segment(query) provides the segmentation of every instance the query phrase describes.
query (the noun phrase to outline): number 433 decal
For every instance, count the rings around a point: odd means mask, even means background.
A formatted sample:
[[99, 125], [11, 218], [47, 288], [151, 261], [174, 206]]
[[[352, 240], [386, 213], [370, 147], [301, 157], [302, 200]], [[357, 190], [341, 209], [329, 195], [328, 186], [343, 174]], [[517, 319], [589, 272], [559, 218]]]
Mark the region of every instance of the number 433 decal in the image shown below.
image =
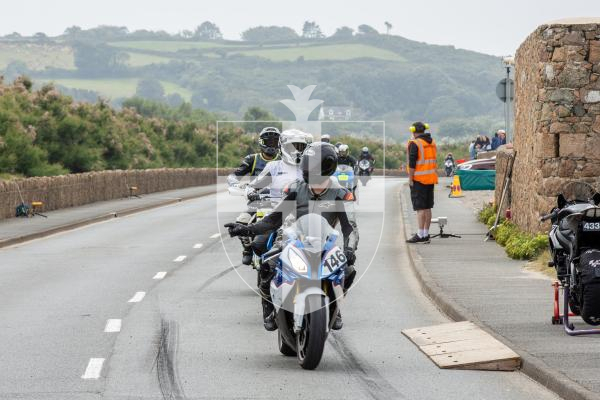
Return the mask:
[[323, 267], [331, 273], [334, 271], [347, 261], [347, 259], [342, 250], [336, 247], [330, 254], [329, 258], [324, 262]]
[[583, 230], [586, 231], [600, 231], [600, 222], [585, 222], [583, 225]]

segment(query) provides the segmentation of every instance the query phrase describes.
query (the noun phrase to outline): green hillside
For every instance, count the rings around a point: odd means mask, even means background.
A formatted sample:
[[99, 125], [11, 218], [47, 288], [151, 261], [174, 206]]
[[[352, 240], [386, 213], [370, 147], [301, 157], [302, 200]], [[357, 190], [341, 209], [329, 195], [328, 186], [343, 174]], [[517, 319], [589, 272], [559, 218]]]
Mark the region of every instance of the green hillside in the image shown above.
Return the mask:
[[[278, 100], [291, 97], [286, 85], [293, 84], [298, 86], [317, 85], [312, 97], [324, 100], [324, 106], [339, 106], [351, 108], [353, 120], [385, 120], [394, 131], [388, 132], [390, 137], [406, 134], [404, 127], [411, 121], [426, 120], [449, 136], [464, 136], [485, 133], [499, 125], [502, 118], [502, 105], [495, 96], [495, 85], [503, 76], [503, 70], [497, 57], [446, 46], [430, 45], [391, 35], [365, 34], [317, 39], [296, 38], [261, 42], [212, 40], [173, 36], [163, 33], [149, 33], [139, 36], [107, 27], [80, 32], [77, 37], [46, 38], [42, 44], [32, 39], [14, 40], [0, 40], [0, 68], [9, 82], [20, 74], [26, 74], [38, 81], [54, 81], [76, 99], [91, 101], [98, 95], [111, 99], [117, 107], [123, 98], [136, 95], [137, 85], [141, 79], [159, 82], [164, 91], [164, 100], [176, 105], [181, 99], [191, 101], [192, 106], [218, 112], [239, 119], [249, 107], [258, 106], [273, 112], [279, 118], [288, 119], [294, 117]], [[166, 97], [175, 94], [180, 96], [180, 100]]]

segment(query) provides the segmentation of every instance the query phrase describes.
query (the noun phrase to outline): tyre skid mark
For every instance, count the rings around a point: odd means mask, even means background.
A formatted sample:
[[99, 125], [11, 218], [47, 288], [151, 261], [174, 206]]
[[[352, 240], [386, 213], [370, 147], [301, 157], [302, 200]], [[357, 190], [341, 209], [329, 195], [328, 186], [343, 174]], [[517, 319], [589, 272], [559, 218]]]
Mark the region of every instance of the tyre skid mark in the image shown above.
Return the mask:
[[186, 400], [178, 374], [176, 359], [178, 343], [178, 322], [166, 320], [161, 318], [161, 322], [160, 339], [158, 345], [158, 351], [156, 361], [156, 369], [159, 386], [164, 400]]
[[366, 362], [360, 360], [357, 356], [353, 354], [349, 347], [340, 335], [330, 334], [329, 341], [332, 346], [341, 358], [347, 372], [358, 379], [365, 392], [374, 400], [401, 399], [407, 399], [404, 395], [399, 392], [384, 378], [373, 368], [368, 366]]

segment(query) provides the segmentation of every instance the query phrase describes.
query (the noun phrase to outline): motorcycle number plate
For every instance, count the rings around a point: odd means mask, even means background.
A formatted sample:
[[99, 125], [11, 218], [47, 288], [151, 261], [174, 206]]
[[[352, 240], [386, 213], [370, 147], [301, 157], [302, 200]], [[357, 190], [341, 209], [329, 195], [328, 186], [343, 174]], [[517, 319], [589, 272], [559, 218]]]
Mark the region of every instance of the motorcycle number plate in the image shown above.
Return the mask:
[[343, 175], [338, 175], [339, 182], [340, 181], [348, 181], [348, 175], [341, 174]]
[[329, 274], [335, 270], [341, 265], [346, 262], [346, 258], [342, 250], [337, 247], [334, 251], [330, 252], [329, 256], [323, 264], [324, 271]]
[[600, 232], [600, 221], [596, 222], [584, 222], [582, 228], [584, 232]]

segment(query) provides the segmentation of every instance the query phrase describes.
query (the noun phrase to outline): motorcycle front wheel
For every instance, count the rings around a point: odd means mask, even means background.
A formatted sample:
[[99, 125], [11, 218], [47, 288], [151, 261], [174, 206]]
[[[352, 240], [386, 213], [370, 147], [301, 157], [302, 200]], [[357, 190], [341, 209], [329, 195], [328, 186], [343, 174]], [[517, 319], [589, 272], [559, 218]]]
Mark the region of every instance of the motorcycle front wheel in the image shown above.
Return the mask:
[[322, 303], [320, 308], [304, 316], [304, 328], [296, 335], [297, 345], [297, 356], [299, 364], [303, 369], [312, 370], [318, 366], [321, 360], [327, 335], [327, 328], [326, 324], [327, 318], [327, 310]]

